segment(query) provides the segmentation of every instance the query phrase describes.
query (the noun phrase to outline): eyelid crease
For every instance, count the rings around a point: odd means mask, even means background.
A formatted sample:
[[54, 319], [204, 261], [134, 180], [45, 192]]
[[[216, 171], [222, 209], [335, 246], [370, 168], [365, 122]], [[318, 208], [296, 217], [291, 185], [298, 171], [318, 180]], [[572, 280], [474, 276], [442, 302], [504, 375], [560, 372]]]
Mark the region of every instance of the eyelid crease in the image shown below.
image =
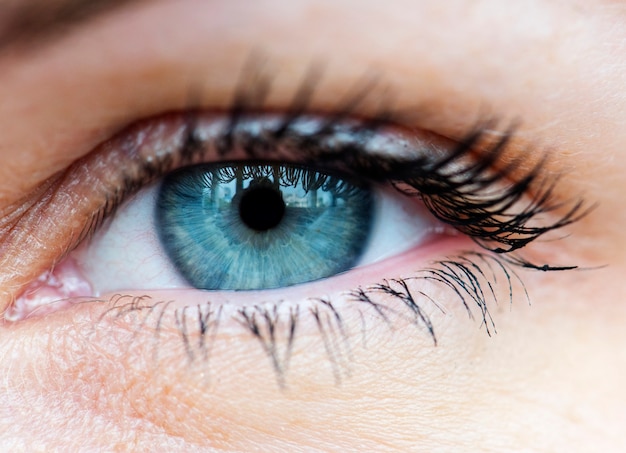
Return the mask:
[[[165, 173], [184, 166], [215, 160], [245, 160], [297, 162], [331, 170], [345, 171], [373, 181], [390, 183], [407, 195], [419, 195], [438, 218], [475, 237], [487, 234], [484, 244], [502, 239], [504, 243], [511, 240], [523, 245], [548, 231], [574, 222], [580, 214], [582, 204], [577, 204], [564, 216], [541, 227], [525, 228], [533, 217], [553, 211], [552, 187], [542, 192], [542, 197], [516, 215], [510, 209], [530, 188], [542, 169], [538, 165], [520, 182], [511, 184], [502, 196], [481, 199], [479, 192], [498, 188], [502, 179], [509, 176], [508, 171], [492, 172], [491, 167], [506, 150], [506, 140], [492, 147], [477, 160], [472, 155], [483, 137], [480, 129], [473, 130], [451, 150], [430, 134], [406, 134], [394, 129], [385, 119], [364, 121], [345, 119], [332, 124], [326, 119], [304, 114], [299, 117], [238, 112], [238, 117], [193, 111], [181, 114], [169, 114], [133, 125], [49, 181], [48, 186], [22, 215], [0, 228], [3, 235], [0, 246], [3, 268], [10, 271], [0, 274], [0, 286], [10, 289], [0, 297], [0, 305], [12, 301], [28, 281], [50, 269], [80, 242], [94, 233], [124, 200]], [[522, 259], [523, 266], [539, 268]], [[493, 211], [503, 218], [495, 220]], [[491, 248], [498, 253], [509, 251]]]

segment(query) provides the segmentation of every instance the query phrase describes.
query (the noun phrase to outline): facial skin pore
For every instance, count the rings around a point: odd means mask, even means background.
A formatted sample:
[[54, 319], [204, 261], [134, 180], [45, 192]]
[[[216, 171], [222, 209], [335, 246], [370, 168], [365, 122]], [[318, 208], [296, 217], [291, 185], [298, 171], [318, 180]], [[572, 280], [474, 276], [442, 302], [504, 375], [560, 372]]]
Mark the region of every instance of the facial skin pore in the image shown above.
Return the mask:
[[[1, 450], [151, 450], [157, 446], [172, 451], [617, 451], [625, 445], [626, 314], [626, 213], [622, 201], [626, 188], [625, 26], [626, 8], [616, 2], [456, 0], [442, 1], [265, 0], [253, 2], [218, 0], [140, 2], [99, 15], [38, 46], [9, 45], [0, 50], [0, 211], [6, 220], [34, 199], [45, 182], [136, 121], [189, 107], [190, 90], [199, 109], [218, 112], [230, 109], [241, 71], [254, 52], [262, 52], [272, 75], [272, 87], [263, 108], [273, 112], [287, 109], [312, 63], [322, 62], [324, 71], [309, 108], [321, 114], [335, 110], [338, 102], [363, 75], [376, 71], [396, 111], [408, 112], [405, 127], [457, 140], [482, 117], [493, 116], [509, 121], [520, 120], [511, 147], [524, 166], [551, 152], [545, 170], [562, 176], [556, 189], [561, 200], [581, 196], [596, 209], [562, 233], [563, 239], [535, 244], [529, 253], [539, 261], [576, 264], [586, 269], [561, 272], [519, 272], [532, 302], [520, 297], [491, 307], [498, 334], [489, 335], [445, 292], [439, 294], [446, 311], [430, 313], [438, 334], [438, 345], [408, 321], [388, 325], [371, 322], [364, 332], [354, 311], [346, 315], [349, 349], [333, 363], [311, 316], [302, 323], [283, 382], [256, 338], [231, 324], [217, 331], [209, 360], [189, 360], [173, 317], [167, 314], [156, 346], [154, 334], [141, 330], [141, 318], [104, 316], [111, 303], [81, 303], [49, 315], [0, 325], [0, 442]], [[425, 249], [418, 262], [392, 261], [383, 268], [344, 275], [360, 284], [375, 272], [391, 279], [401, 264], [409, 272], [459, 251], [456, 243]], [[0, 273], [2, 295], [38, 276], [39, 272], [15, 280], [23, 258], [0, 241], [4, 261]], [[365, 118], [379, 106], [374, 97], [358, 109]], [[55, 245], [42, 245], [42, 249], [26, 248], [24, 253], [42, 253]]]

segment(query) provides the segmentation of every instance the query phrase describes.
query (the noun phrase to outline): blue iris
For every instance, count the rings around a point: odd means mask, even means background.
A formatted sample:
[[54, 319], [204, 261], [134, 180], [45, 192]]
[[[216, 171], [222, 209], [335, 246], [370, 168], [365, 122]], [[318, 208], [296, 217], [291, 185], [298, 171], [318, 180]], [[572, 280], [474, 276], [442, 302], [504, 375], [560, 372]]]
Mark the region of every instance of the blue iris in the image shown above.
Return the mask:
[[367, 244], [373, 217], [373, 197], [370, 188], [349, 179], [299, 166], [280, 164], [247, 165], [230, 163], [192, 166], [176, 171], [165, 178], [160, 189], [156, 207], [156, 223], [161, 242], [169, 257], [179, 272], [192, 286], [202, 289], [254, 290], [283, 287], [328, 277], [347, 270], [355, 265]]

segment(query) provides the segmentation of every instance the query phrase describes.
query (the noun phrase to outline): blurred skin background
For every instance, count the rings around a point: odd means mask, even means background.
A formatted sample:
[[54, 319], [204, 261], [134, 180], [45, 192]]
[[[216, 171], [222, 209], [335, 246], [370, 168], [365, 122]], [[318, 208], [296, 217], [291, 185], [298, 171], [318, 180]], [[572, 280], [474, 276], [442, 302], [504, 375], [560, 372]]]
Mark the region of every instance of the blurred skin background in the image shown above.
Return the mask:
[[[531, 0], [360, 1], [266, 0], [57, 1], [18, 0], [0, 5], [0, 251], [0, 308], [12, 314], [25, 289], [44, 274], [34, 298], [52, 294], [77, 275], [92, 285], [75, 300], [18, 320], [7, 315], [0, 327], [0, 444], [3, 451], [617, 451], [625, 449], [626, 303], [626, 213], [622, 202], [626, 184], [626, 71], [626, 4], [617, 1]], [[355, 309], [350, 291], [410, 276], [451, 256], [494, 255], [442, 223], [443, 233], [387, 259], [327, 279], [261, 294], [211, 294], [210, 311], [203, 291], [160, 286], [159, 278], [171, 270], [149, 250], [139, 263], [133, 246], [152, 220], [130, 194], [107, 230], [112, 247], [77, 240], [101, 201], [98, 189], [116, 185], [123, 169], [133, 166], [124, 144], [148, 142], [156, 157], [171, 135], [180, 138], [189, 111], [230, 119], [242, 88], [253, 112], [293, 113], [294, 102], [316, 64], [322, 69], [304, 110], [326, 118], [338, 115], [361, 85], [369, 94], [344, 116], [368, 120], [389, 107], [400, 133], [450, 149], [479, 124], [487, 144], [498, 140], [509, 125], [516, 124], [501, 165], [514, 162], [513, 181], [549, 155], [541, 174], [553, 182], [553, 210], [536, 220], [550, 223], [582, 199], [588, 215], [523, 248], [529, 262], [580, 268], [550, 272], [513, 267], [515, 276], [507, 281], [501, 271], [459, 272], [461, 282], [471, 286], [476, 274], [486, 294], [490, 318], [470, 317], [458, 296], [444, 285], [410, 279], [410, 294], [426, 293], [423, 318], [396, 316], [383, 321], [372, 309]], [[135, 274], [139, 282], [122, 290], [97, 285]], [[375, 301], [393, 313], [400, 299], [386, 292]], [[403, 208], [406, 215], [437, 223], [425, 208]], [[63, 268], [70, 249], [82, 253], [67, 273], [44, 271]], [[263, 54], [257, 69], [245, 71], [254, 54]], [[267, 93], [256, 104], [251, 100], [267, 81]], [[257, 334], [245, 319], [256, 311]], [[322, 306], [311, 300], [331, 300], [333, 310]], [[297, 328], [291, 336], [292, 315], [297, 311]], [[436, 333], [435, 345], [424, 318]], [[213, 154], [206, 161], [227, 160]], [[368, 74], [377, 80], [369, 90]]]

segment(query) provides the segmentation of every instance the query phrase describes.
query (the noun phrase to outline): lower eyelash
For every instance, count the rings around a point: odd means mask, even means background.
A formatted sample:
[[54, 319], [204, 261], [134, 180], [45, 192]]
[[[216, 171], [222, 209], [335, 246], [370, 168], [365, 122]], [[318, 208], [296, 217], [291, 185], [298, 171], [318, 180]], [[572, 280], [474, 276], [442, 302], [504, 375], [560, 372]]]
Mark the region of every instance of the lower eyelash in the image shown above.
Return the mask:
[[[354, 327], [347, 326], [342, 313], [348, 306], [356, 308], [363, 324], [361, 330], [363, 344], [367, 343], [367, 318], [372, 314], [393, 331], [398, 320], [407, 321], [430, 338], [434, 347], [438, 345], [436, 329], [429, 314], [433, 310], [446, 314], [446, 309], [426, 291], [412, 288], [412, 283], [419, 281], [434, 283], [435, 287], [445, 289], [462, 304], [470, 319], [479, 319], [481, 328], [490, 336], [497, 333], [495, 323], [490, 313], [490, 306], [499, 303], [500, 292], [506, 294], [511, 305], [520, 288], [525, 300], [531, 303], [523, 282], [506, 261], [492, 254], [472, 251], [450, 258], [434, 262], [432, 266], [416, 272], [413, 276], [383, 281], [370, 286], [357, 288], [346, 293], [346, 302], [337, 303], [326, 298], [308, 299], [305, 304], [271, 303], [240, 307], [208, 303], [172, 309], [173, 301], [154, 301], [149, 296], [139, 297], [117, 295], [110, 300], [112, 306], [101, 315], [95, 329], [106, 319], [125, 320], [133, 319], [136, 324], [131, 342], [147, 331], [153, 334], [153, 360], [158, 364], [159, 338], [167, 317], [173, 321], [189, 364], [200, 361], [209, 366], [213, 345], [225, 324], [236, 332], [244, 332], [256, 339], [275, 373], [278, 386], [285, 387], [292, 353], [302, 321], [308, 316], [320, 337], [335, 383], [339, 384], [350, 375], [351, 353], [353, 346], [350, 342]], [[504, 281], [504, 288], [495, 287], [491, 282]]]

